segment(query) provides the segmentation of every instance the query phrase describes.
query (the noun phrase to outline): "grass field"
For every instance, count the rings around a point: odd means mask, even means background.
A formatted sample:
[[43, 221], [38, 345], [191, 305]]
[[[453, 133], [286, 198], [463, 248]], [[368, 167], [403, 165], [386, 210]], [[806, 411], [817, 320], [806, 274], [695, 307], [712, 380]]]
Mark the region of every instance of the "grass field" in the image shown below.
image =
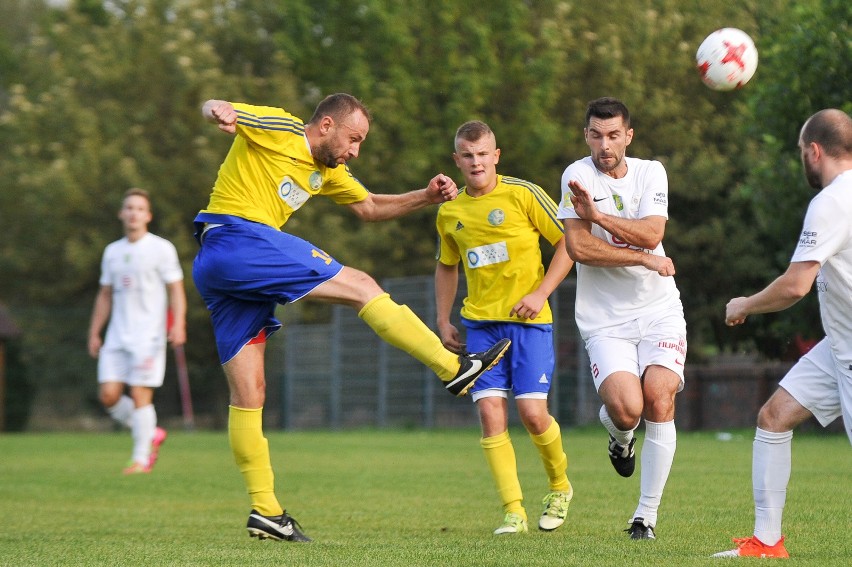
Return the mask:
[[[761, 560], [711, 560], [708, 555], [731, 546], [730, 537], [751, 535], [753, 519], [750, 472], [752, 431], [737, 431], [725, 442], [712, 433], [680, 433], [676, 458], [661, 509], [656, 541], [630, 542], [623, 531], [638, 499], [638, 474], [624, 480], [613, 472], [605, 454], [606, 438], [602, 428], [566, 430], [564, 438], [575, 495], [566, 525], [555, 532], [496, 537], [490, 534], [503, 517], [479, 446], [477, 430], [408, 431], [268, 432], [280, 498], [315, 542], [300, 545], [250, 539], [243, 528], [250, 508], [223, 432], [171, 432], [154, 474], [125, 477], [119, 474], [131, 447], [129, 433], [0, 435], [0, 562], [3, 566], [110, 565], [332, 566], [669, 566], [755, 564]], [[852, 565], [852, 453], [845, 435], [795, 435], [785, 527], [792, 565]], [[546, 482], [536, 453], [523, 430], [512, 430], [530, 519], [537, 518]]]

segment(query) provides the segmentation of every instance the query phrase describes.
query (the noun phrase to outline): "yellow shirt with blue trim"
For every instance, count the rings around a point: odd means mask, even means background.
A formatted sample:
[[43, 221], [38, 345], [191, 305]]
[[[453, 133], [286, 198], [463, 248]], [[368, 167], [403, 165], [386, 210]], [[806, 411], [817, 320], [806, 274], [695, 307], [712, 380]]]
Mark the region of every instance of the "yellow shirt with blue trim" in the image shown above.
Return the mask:
[[367, 199], [368, 191], [352, 174], [346, 164], [332, 168], [314, 160], [307, 141], [304, 122], [281, 108], [232, 103], [237, 113], [236, 137], [219, 170], [207, 208], [200, 212], [236, 216], [280, 229], [294, 212], [315, 195], [327, 196], [339, 204], [348, 204]]
[[511, 309], [521, 298], [539, 287], [545, 273], [541, 255], [540, 240], [541, 236], [554, 245], [563, 237], [563, 224], [556, 218], [557, 204], [540, 186], [514, 177], [498, 175], [496, 187], [486, 195], [472, 197], [463, 187], [457, 199], [442, 204], [439, 209], [436, 223], [439, 236], [438, 261], [446, 265], [463, 264], [469, 295], [464, 299], [461, 315], [467, 319], [476, 320], [545, 324], [552, 323], [552, 313], [547, 302], [536, 319], [530, 320], [510, 316]]

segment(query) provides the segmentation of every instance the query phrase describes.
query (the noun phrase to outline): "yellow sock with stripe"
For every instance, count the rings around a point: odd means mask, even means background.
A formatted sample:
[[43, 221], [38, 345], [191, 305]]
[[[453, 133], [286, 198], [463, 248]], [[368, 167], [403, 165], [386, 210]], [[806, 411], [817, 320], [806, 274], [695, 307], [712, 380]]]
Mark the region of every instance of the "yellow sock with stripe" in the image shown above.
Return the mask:
[[434, 371], [442, 381], [447, 382], [454, 378], [460, 367], [458, 356], [445, 348], [438, 337], [406, 306], [395, 303], [388, 294], [384, 293], [370, 300], [357, 315], [381, 338], [389, 344], [411, 355]]
[[530, 434], [533, 444], [537, 447], [543, 464], [548, 476], [550, 489], [552, 491], [566, 492], [570, 490], [570, 483], [567, 477], [567, 456], [564, 452], [562, 445], [561, 430], [557, 422], [553, 419], [549, 428], [539, 435]]
[[284, 512], [274, 493], [274, 476], [271, 465], [267, 440], [262, 432], [262, 409], [245, 409], [229, 405], [229, 441], [235, 461], [243, 477], [253, 508], [264, 516], [277, 516]]
[[505, 512], [518, 514], [526, 520], [527, 516], [522, 504], [522, 493], [517, 473], [517, 467], [514, 449], [508, 431], [496, 436], [481, 438], [480, 442], [493, 477]]

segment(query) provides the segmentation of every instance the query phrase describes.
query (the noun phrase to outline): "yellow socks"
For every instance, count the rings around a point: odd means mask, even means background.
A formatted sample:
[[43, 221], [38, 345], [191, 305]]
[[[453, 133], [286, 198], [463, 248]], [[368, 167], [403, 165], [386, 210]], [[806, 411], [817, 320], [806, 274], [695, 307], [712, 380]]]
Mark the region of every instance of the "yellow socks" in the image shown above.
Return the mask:
[[277, 516], [284, 512], [274, 493], [274, 477], [271, 465], [267, 441], [262, 432], [262, 409], [246, 409], [229, 406], [229, 440], [234, 458], [242, 475], [254, 509], [264, 516]]
[[527, 516], [522, 504], [522, 493], [517, 474], [517, 467], [515, 454], [508, 431], [495, 436], [480, 439], [480, 443], [484, 451], [485, 457], [494, 478], [498, 494], [503, 505], [504, 512], [518, 514], [526, 520]]
[[567, 457], [563, 450], [560, 427], [554, 418], [546, 431], [538, 435], [530, 434], [532, 441], [538, 450], [549, 479], [550, 491], [569, 492], [570, 486], [567, 476]]
[[389, 344], [411, 355], [434, 371], [442, 381], [446, 382], [454, 378], [460, 367], [458, 356], [445, 348], [438, 337], [406, 306], [395, 303], [388, 294], [384, 293], [370, 300], [361, 310], [358, 315], [378, 336]]

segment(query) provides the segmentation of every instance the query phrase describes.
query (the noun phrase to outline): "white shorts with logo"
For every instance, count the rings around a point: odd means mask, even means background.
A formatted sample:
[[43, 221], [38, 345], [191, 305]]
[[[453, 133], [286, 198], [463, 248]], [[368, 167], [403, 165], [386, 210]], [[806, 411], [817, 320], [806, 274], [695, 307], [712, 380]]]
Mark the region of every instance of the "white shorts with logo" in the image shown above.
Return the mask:
[[641, 377], [649, 366], [657, 365], [670, 369], [680, 377], [681, 382], [678, 391], [683, 390], [684, 380], [684, 365], [687, 351], [686, 326], [682, 308], [678, 307], [658, 313], [641, 317], [623, 324], [598, 329], [590, 333], [585, 342], [595, 386], [598, 390], [605, 379], [615, 372], [622, 371]]
[[98, 359], [98, 383], [115, 382], [122, 382], [130, 386], [141, 386], [155, 388], [162, 386], [164, 380], [166, 361], [166, 345], [162, 344], [145, 349], [140, 349], [136, 352], [121, 348], [103, 347], [100, 351]]
[[852, 444], [852, 376], [842, 371], [842, 367], [834, 357], [828, 339], [824, 338], [795, 364], [779, 383], [796, 401], [812, 413], [822, 426], [826, 427], [838, 417], [842, 415], [847, 434]]

